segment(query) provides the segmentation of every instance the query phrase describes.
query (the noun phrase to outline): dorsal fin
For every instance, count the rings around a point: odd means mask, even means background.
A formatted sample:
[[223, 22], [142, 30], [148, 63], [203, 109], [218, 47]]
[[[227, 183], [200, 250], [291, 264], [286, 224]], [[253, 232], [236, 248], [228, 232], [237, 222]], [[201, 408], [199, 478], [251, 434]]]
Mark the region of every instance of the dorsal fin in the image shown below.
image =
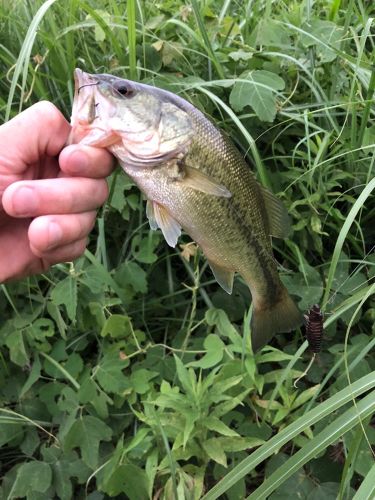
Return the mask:
[[290, 218], [286, 209], [282, 202], [266, 188], [262, 187], [262, 193], [268, 218], [270, 235], [279, 238], [285, 238], [289, 233], [291, 226]]

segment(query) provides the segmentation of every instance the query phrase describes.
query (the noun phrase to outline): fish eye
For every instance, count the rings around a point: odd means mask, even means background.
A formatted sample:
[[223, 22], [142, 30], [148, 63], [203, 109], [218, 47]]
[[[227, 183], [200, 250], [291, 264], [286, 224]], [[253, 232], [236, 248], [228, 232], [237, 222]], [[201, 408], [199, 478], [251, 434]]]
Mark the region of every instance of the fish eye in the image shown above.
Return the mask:
[[133, 90], [130, 86], [123, 82], [117, 82], [113, 84], [113, 87], [116, 92], [125, 97], [130, 97], [132, 96], [134, 92]]

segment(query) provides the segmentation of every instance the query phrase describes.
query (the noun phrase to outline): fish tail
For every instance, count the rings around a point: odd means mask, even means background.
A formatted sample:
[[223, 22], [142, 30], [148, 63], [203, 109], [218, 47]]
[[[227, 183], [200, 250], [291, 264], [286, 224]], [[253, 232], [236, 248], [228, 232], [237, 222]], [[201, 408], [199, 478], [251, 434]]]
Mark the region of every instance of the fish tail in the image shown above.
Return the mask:
[[297, 328], [303, 323], [303, 316], [290, 296], [286, 288], [282, 286], [280, 292], [278, 301], [272, 304], [254, 304], [254, 308], [251, 322], [252, 340], [252, 346], [254, 353], [262, 347], [267, 344], [276, 333], [288, 332]]

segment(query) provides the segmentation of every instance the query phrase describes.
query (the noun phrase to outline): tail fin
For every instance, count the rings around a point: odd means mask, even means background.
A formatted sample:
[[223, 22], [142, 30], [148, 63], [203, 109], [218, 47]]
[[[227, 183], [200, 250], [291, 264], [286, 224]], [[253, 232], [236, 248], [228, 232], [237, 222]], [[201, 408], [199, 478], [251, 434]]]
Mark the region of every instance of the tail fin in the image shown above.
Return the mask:
[[276, 333], [288, 332], [297, 328], [303, 323], [303, 316], [289, 295], [287, 290], [283, 287], [279, 301], [267, 307], [254, 307], [251, 324], [252, 336], [252, 346], [254, 353], [268, 343]]

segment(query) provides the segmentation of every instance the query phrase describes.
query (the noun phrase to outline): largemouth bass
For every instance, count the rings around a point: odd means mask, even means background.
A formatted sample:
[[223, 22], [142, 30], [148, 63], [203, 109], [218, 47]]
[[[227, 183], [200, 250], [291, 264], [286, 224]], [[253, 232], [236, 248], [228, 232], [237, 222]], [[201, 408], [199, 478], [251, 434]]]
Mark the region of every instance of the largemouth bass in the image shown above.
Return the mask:
[[71, 121], [72, 127], [71, 142], [106, 148], [118, 159], [122, 167], [147, 197], [147, 215], [152, 229], [160, 228], [168, 244], [175, 248], [182, 229], [201, 247], [217, 281], [228, 294], [232, 292], [234, 272], [239, 272], [251, 290], [253, 305], [252, 323], [252, 346], [255, 351], [267, 343], [275, 333], [291, 331], [302, 323], [302, 316], [280, 280], [273, 255], [270, 236], [285, 237], [289, 229], [289, 217], [282, 203], [269, 191], [259, 184], [240, 153], [228, 138], [207, 119], [205, 115], [184, 99], [168, 91], [105, 74], [91, 75], [75, 69], [75, 93]]

